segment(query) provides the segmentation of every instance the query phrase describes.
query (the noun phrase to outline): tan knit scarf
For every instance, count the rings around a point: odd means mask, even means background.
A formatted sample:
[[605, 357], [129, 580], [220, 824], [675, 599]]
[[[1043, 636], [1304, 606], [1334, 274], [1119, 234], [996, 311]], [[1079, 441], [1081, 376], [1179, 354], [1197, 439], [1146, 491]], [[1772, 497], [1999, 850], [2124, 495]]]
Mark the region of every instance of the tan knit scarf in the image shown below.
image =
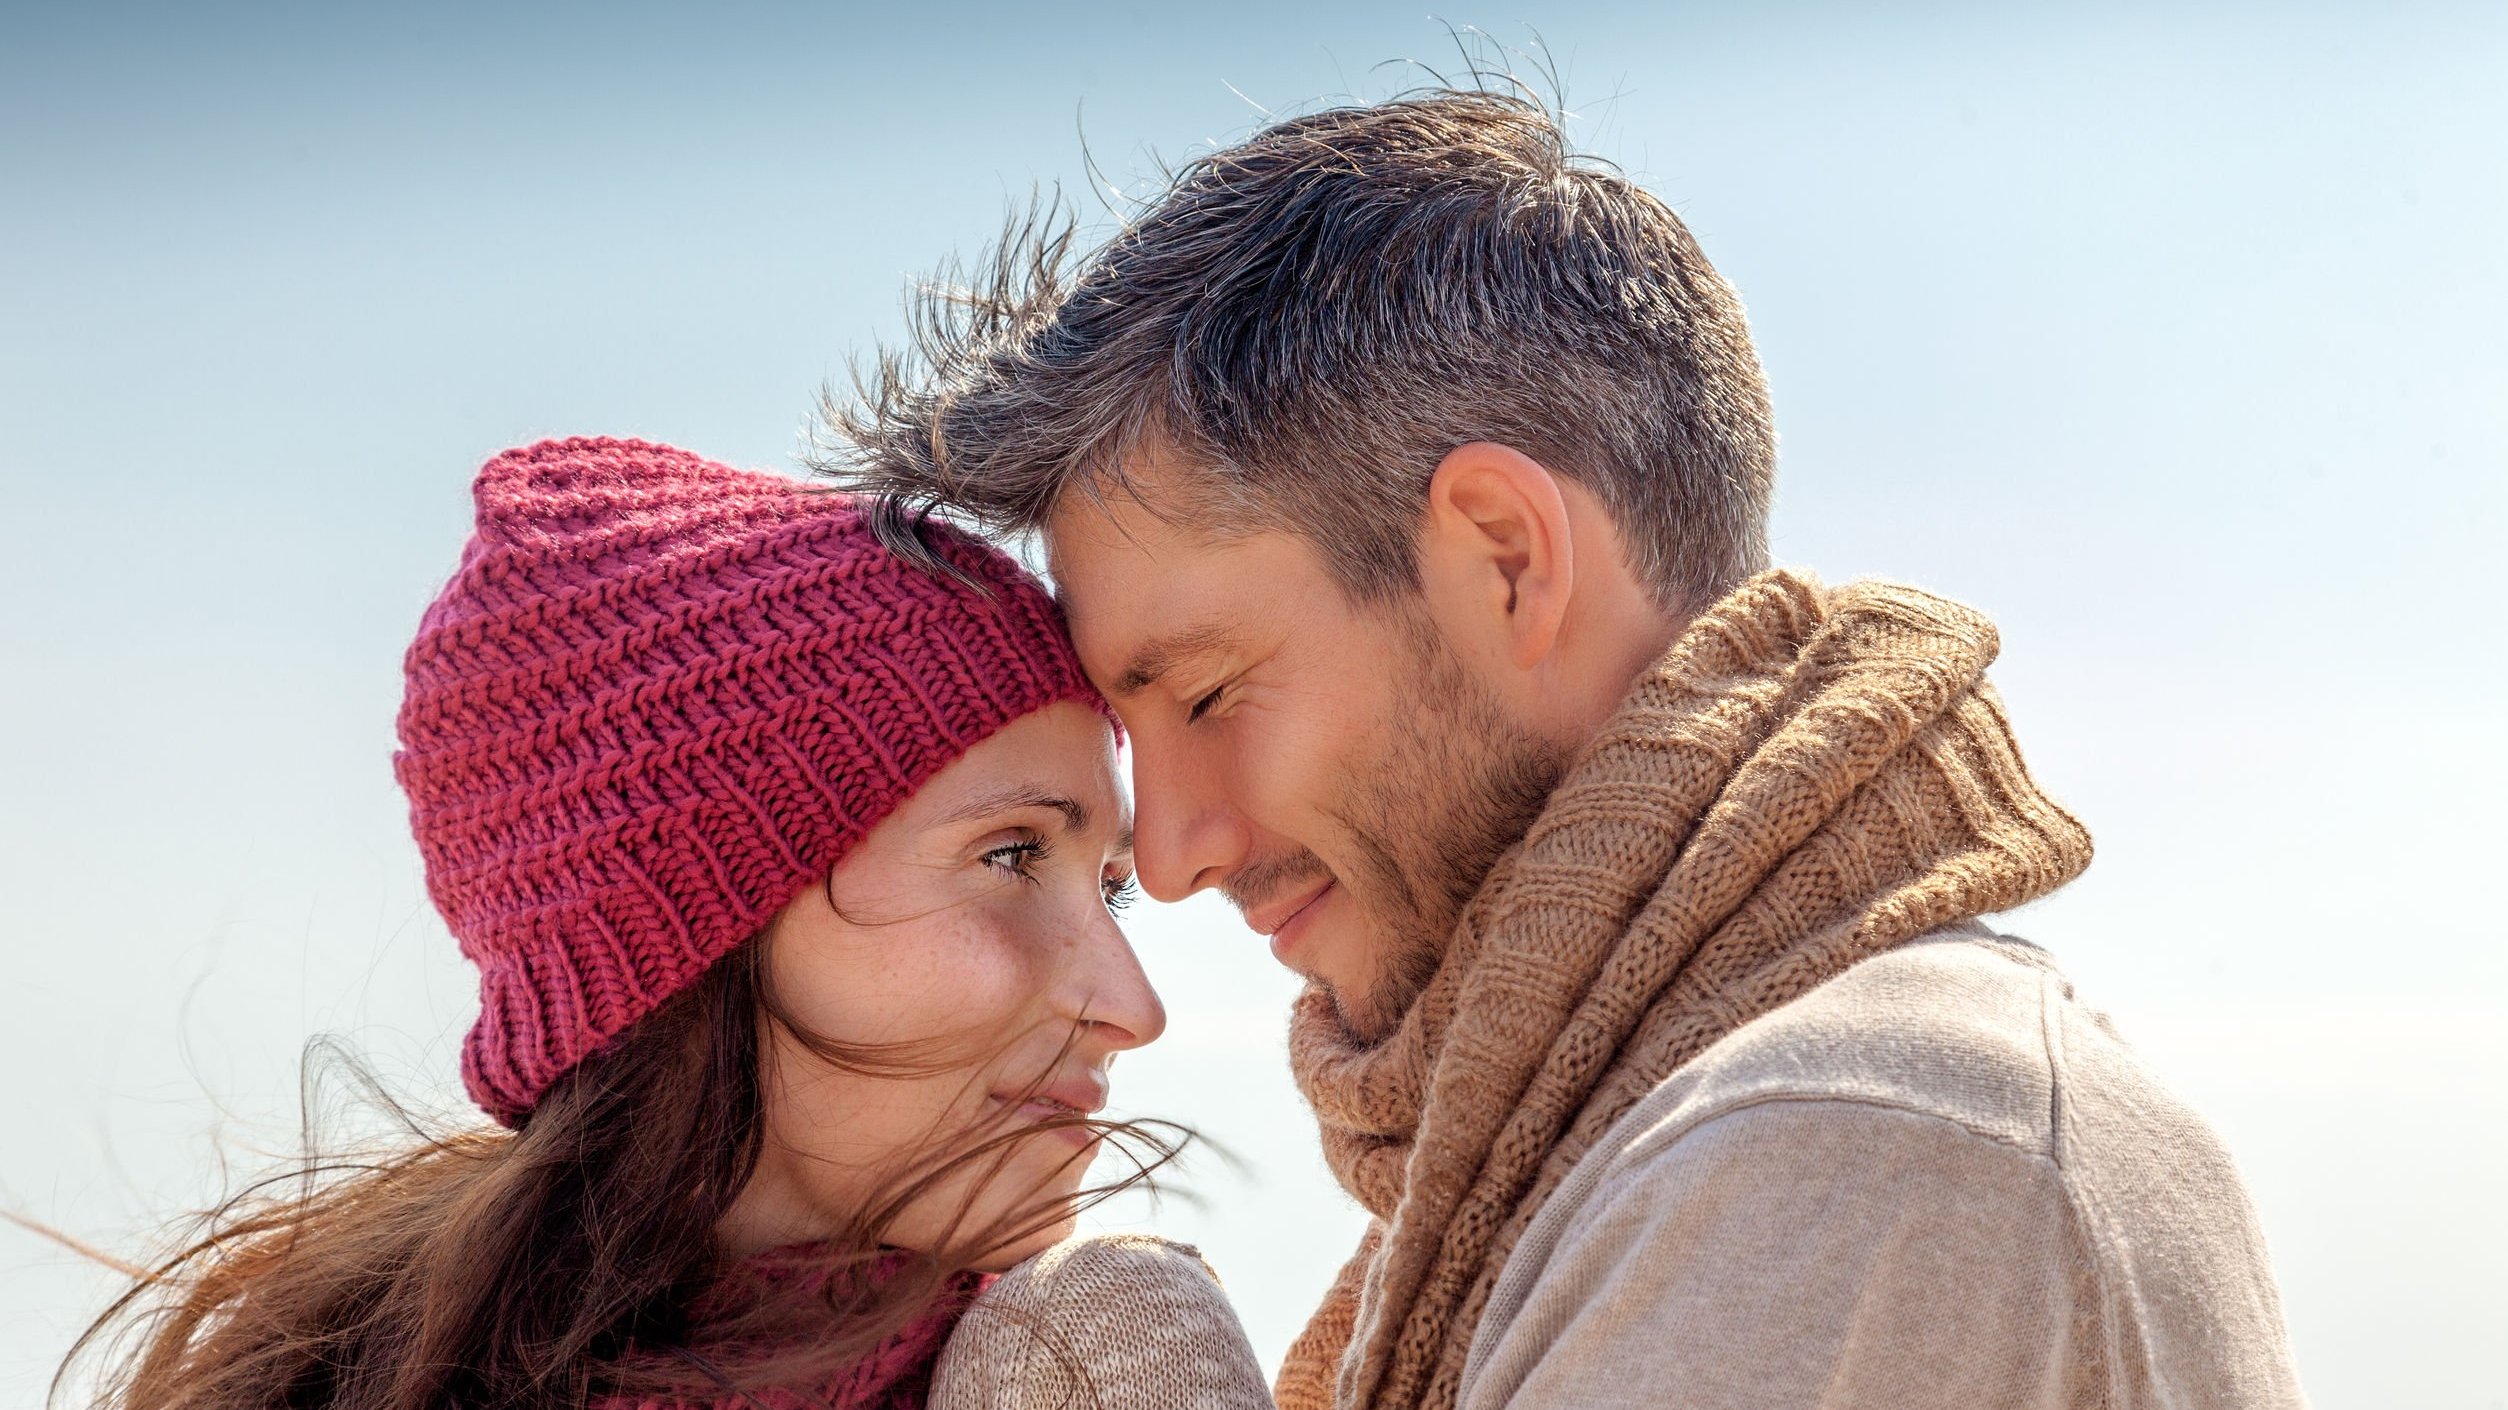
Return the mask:
[[2031, 782], [1984, 670], [1998, 650], [1994, 627], [1975, 611], [1909, 587], [1864, 582], [1830, 592], [1806, 576], [1776, 571], [1753, 579], [1699, 618], [1630, 693], [1464, 911], [1438, 970], [1389, 1038], [1371, 1047], [1353, 1041], [1319, 990], [1298, 1000], [1290, 1034], [1293, 1071], [1320, 1120], [1326, 1156], [1342, 1185], [1377, 1217], [1284, 1364], [1275, 1394], [1282, 1410], [1448, 1410], [1494, 1277], [1536, 1209], [1610, 1125], [1669, 1074], [1735, 1028], [1805, 993], [1859, 960], [1933, 930], [2042, 896], [2079, 874], [2091, 858], [2088, 833]]

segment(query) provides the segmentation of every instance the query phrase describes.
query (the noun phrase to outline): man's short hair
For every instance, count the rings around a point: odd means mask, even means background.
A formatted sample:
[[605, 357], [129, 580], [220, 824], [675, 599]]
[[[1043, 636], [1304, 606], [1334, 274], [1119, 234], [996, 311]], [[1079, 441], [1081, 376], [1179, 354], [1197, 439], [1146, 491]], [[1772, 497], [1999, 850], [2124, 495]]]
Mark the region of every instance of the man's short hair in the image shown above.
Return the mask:
[[913, 555], [913, 522], [935, 509], [1010, 534], [1039, 528], [1070, 493], [1127, 492], [1126, 466], [1148, 455], [1163, 469], [1146, 507], [1222, 533], [1283, 529], [1304, 535], [1357, 603], [1417, 588], [1416, 542], [1432, 472], [1451, 448], [1484, 439], [1516, 448], [1594, 493], [1617, 522], [1632, 568], [1670, 609], [1700, 606], [1764, 565], [1776, 443], [1764, 381], [1739, 301], [1668, 206], [1609, 167], [1573, 154], [1551, 112], [1513, 93], [1439, 90], [1285, 119], [1182, 168], [1165, 192], [1101, 247], [1079, 256], [1071, 218], [1054, 209], [1022, 216], [961, 284], [935, 283], [913, 302], [913, 338], [858, 377], [855, 401], [826, 400], [829, 432], [813, 463], [845, 484], [882, 495], [884, 538]]

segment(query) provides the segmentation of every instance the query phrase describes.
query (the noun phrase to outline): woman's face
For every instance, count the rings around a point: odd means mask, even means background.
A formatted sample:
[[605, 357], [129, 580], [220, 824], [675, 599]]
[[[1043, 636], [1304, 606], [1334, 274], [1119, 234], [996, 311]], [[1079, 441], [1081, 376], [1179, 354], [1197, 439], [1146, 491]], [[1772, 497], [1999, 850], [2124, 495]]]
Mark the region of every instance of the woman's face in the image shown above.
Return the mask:
[[[1131, 895], [1130, 816], [1116, 779], [1113, 732], [1099, 713], [1067, 701], [1018, 720], [968, 751], [883, 820], [835, 869], [826, 887], [811, 887], [773, 920], [762, 938], [770, 984], [788, 1015], [807, 1031], [851, 1048], [897, 1045], [903, 1075], [868, 1075], [831, 1064], [778, 1024], [765, 1025], [766, 1140], [757, 1173], [726, 1219], [723, 1234], [733, 1253], [822, 1236], [859, 1216], [916, 1162], [1071, 1111], [1093, 1112], [1106, 1102], [1112, 1055], [1153, 1041], [1165, 1026], [1163, 1009], [1111, 914]], [[884, 1230], [888, 1244], [927, 1250], [962, 1240], [998, 1219], [1066, 1200], [1082, 1185], [1094, 1141], [1089, 1131], [1043, 1129], [1013, 1144], [1001, 1163], [988, 1154], [922, 1190]], [[1068, 1233], [1068, 1217], [981, 1260], [1002, 1268]]]

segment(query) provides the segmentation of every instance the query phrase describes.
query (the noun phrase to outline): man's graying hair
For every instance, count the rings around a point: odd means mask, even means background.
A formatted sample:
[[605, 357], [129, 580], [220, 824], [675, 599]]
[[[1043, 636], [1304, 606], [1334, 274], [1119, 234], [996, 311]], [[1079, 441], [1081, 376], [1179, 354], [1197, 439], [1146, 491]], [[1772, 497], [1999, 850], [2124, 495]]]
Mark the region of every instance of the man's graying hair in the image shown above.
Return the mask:
[[1617, 522], [1633, 569], [1671, 610], [1699, 607], [1762, 566], [1776, 448], [1766, 388], [1738, 300], [1670, 209], [1613, 169], [1572, 154], [1554, 114], [1517, 94], [1442, 89], [1285, 119], [1193, 163], [1103, 247], [1075, 258], [1075, 223], [1059, 206], [1019, 217], [960, 287], [938, 282], [914, 299], [911, 346], [884, 351], [847, 404], [830, 395], [812, 465], [848, 487], [880, 496], [882, 537], [907, 556], [927, 559], [913, 526], [934, 510], [1007, 534], [1038, 529], [1069, 493], [1127, 492], [1143, 459], [1161, 466], [1150, 510], [1221, 534], [1283, 528], [1308, 537], [1354, 602], [1373, 602], [1418, 585], [1414, 546], [1433, 470], [1453, 447], [1480, 439], [1512, 446], [1594, 493]]

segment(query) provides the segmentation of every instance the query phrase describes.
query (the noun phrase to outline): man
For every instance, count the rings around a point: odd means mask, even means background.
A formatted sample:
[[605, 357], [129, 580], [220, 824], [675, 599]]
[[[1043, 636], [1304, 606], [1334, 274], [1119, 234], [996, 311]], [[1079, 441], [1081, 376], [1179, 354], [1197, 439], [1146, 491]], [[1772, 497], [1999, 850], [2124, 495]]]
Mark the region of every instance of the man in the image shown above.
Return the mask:
[[1041, 530], [1085, 667], [1120, 712], [1134, 751], [1140, 881], [1161, 900], [1218, 887], [1309, 985], [1294, 1014], [1292, 1060], [1338, 1178], [1377, 1218], [1280, 1374], [1282, 1407], [2280, 1405], [2300, 1401], [2260, 1235], [2227, 1154], [2033, 949], [1978, 922], [2065, 884], [2088, 863], [2088, 834], [2030, 780], [1984, 672], [1997, 639], [1977, 613], [1913, 589], [1765, 571], [1776, 435], [1739, 302], [1662, 202], [1570, 153], [1547, 113], [1507, 95], [1438, 93], [1287, 120], [1197, 162], [1105, 247], [1073, 262], [1065, 230], [1015, 231], [979, 282], [924, 320], [921, 368], [891, 363], [862, 406], [836, 409], [839, 478], [889, 496], [891, 541], [913, 553], [913, 514], [937, 507], [1006, 531]]

